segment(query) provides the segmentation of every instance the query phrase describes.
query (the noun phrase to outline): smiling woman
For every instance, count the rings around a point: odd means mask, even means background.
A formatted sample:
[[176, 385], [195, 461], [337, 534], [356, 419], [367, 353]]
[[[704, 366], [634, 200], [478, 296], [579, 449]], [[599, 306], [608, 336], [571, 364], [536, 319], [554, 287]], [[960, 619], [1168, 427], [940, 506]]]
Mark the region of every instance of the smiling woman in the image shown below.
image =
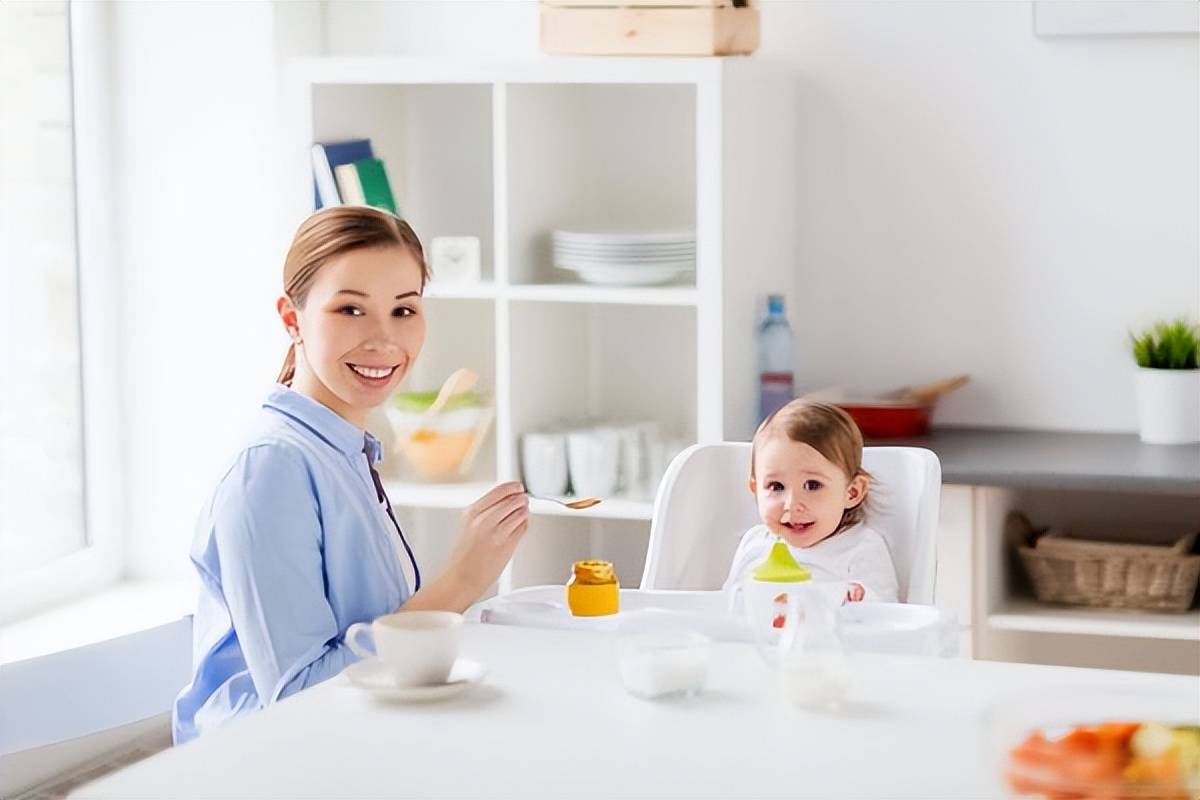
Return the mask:
[[[419, 239], [406, 222], [365, 208], [341, 206], [311, 217], [301, 228], [284, 267], [285, 294], [277, 302], [277, 309], [292, 340], [279, 381], [322, 403], [360, 427], [365, 427], [367, 411], [382, 404], [407, 372], [423, 345], [426, 326], [420, 303], [429, 276]], [[301, 330], [310, 332], [306, 345]], [[305, 363], [302, 369], [296, 369], [298, 358]], [[375, 218], [377, 226], [363, 224]]]
[[439, 609], [461, 612], [496, 580], [528, 526], [528, 500], [520, 483], [504, 483], [492, 489], [463, 512], [459, 536], [445, 572], [425, 583], [375, 470], [382, 448], [364, 428], [368, 413], [385, 402], [418, 357], [426, 334], [422, 297], [428, 276], [419, 239], [404, 220], [370, 207], [342, 206], [318, 211], [300, 226], [284, 265], [284, 288], [275, 306], [292, 342], [277, 386], [264, 402], [259, 429], [223, 478], [197, 524], [191, 555], [203, 583], [195, 623], [193, 679], [175, 702], [174, 735], [179, 743], [331, 677], [358, 659], [345, 642], [349, 627], [398, 610]]

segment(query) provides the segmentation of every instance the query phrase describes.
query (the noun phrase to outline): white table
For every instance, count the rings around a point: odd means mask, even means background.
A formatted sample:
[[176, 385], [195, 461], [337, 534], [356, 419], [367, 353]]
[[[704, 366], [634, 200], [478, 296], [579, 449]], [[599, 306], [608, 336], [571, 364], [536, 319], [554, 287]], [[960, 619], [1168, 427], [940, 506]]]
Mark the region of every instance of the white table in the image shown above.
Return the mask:
[[775, 681], [749, 644], [718, 643], [706, 693], [689, 701], [647, 702], [626, 694], [620, 684], [613, 639], [607, 633], [467, 625], [463, 653], [488, 664], [487, 683], [450, 701], [426, 705], [382, 705], [340, 676], [183, 747], [172, 749], [74, 792], [74, 798], [136, 798], [625, 797], [865, 797], [978, 798], [1001, 794], [983, 743], [982, 710], [1001, 696], [1031, 690], [1089, 684], [1177, 690], [1200, 704], [1197, 678], [960, 660], [858, 655], [851, 658], [856, 678], [851, 702], [843, 713], [811, 713], [783, 704]]

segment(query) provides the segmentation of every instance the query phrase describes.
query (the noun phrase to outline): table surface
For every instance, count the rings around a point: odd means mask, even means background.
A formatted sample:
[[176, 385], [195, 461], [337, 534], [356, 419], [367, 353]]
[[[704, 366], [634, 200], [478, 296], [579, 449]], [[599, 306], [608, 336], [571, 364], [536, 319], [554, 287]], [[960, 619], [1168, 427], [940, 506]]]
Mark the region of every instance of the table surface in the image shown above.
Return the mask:
[[1088, 686], [1177, 692], [1200, 710], [1200, 683], [1197, 678], [965, 660], [853, 655], [851, 697], [839, 712], [800, 711], [783, 701], [776, 678], [747, 643], [715, 644], [707, 688], [700, 696], [684, 700], [644, 701], [627, 694], [620, 684], [613, 634], [470, 624], [464, 629], [464, 655], [484, 662], [490, 671], [484, 683], [449, 701], [421, 705], [378, 702], [340, 676], [179, 748], [174, 748], [75, 791], [73, 798], [161, 798], [596, 797], [987, 797], [1001, 794], [986, 744], [985, 710], [1032, 690], [1076, 691]]

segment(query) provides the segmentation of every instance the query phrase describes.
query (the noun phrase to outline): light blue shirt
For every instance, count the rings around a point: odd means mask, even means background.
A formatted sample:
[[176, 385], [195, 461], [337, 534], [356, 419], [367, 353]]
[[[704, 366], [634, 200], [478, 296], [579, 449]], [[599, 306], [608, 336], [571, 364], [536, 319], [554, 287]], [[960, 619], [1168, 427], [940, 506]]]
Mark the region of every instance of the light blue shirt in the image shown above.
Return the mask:
[[363, 446], [375, 463], [383, 456], [378, 441], [318, 402], [280, 385], [265, 400], [258, 432], [224, 476], [198, 521], [190, 554], [203, 585], [194, 622], [194, 677], [176, 700], [173, 717], [174, 742], [183, 743], [239, 715], [257, 710], [335, 675], [357, 659], [343, 640], [349, 626], [397, 610], [411, 594], [399, 554], [399, 536], [377, 497]]

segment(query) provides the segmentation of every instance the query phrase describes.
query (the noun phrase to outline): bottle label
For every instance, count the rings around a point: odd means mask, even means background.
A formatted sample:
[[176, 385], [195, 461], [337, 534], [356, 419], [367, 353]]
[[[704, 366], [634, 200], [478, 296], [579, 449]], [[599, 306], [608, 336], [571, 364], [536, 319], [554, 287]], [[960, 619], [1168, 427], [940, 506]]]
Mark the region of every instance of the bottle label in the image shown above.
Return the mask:
[[759, 418], [760, 422], [768, 416], [784, 406], [794, 398], [794, 391], [793, 374], [789, 372], [761, 372], [760, 377], [760, 409]]

